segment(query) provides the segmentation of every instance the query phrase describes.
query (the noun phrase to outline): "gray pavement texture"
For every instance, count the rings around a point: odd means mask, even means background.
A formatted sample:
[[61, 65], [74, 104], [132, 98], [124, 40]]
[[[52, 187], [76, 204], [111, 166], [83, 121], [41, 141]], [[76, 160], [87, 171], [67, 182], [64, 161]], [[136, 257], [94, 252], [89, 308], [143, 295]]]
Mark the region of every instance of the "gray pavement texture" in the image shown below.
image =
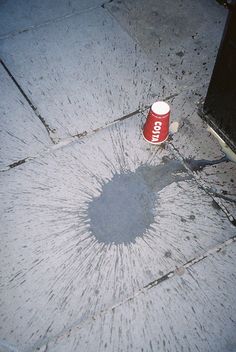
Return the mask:
[[[0, 113], [0, 195], [1, 199], [0, 298], [0, 352], [91, 352], [175, 351], [236, 352], [236, 275], [235, 271], [236, 239], [236, 164], [228, 159], [197, 113], [199, 100], [205, 96], [224, 26], [227, 11], [213, 0], [172, 0], [54, 1], [0, 0], [0, 82], [1, 90]], [[171, 120], [179, 123], [179, 130], [160, 146], [149, 145], [143, 138], [142, 129], [149, 106], [156, 100], [165, 100], [171, 105]]]

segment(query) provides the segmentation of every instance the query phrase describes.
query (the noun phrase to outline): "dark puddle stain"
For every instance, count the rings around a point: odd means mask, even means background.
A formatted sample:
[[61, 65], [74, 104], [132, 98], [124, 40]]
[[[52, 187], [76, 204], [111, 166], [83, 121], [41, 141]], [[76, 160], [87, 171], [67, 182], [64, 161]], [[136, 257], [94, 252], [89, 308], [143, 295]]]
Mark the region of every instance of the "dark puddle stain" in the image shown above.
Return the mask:
[[226, 155], [221, 158], [216, 160], [208, 160], [204, 159], [196, 160], [191, 158], [185, 159], [185, 162], [187, 165], [191, 170], [196, 172], [201, 171], [207, 166], [215, 165], [224, 162], [228, 162], [229, 160]]
[[122, 244], [134, 243], [137, 237], [142, 236], [150, 227], [154, 220], [155, 208], [158, 201], [158, 193], [164, 188], [174, 182], [192, 179], [192, 176], [188, 174], [180, 161], [170, 159], [165, 157], [159, 166], [142, 165], [133, 172], [129, 172], [120, 174], [115, 174], [109, 182], [103, 185], [101, 194], [92, 200], [88, 205], [88, 217], [91, 234], [94, 235], [98, 242], [108, 244]]

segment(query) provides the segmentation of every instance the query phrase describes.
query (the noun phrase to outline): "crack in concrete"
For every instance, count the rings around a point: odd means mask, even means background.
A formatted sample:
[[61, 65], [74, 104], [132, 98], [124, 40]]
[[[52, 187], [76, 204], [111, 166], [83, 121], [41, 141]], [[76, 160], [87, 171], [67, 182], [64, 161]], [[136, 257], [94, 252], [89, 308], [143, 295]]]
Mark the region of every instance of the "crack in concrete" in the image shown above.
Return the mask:
[[220, 252], [230, 245], [236, 242], [236, 236], [234, 236], [229, 239], [225, 241], [210, 249], [201, 255], [192, 258], [181, 266], [174, 269], [165, 274], [149, 283], [132, 294], [132, 295], [112, 306], [108, 307], [89, 317], [83, 321], [76, 321], [72, 324], [64, 329], [56, 335], [39, 341], [24, 352], [32, 352], [38, 350], [46, 345], [48, 347], [49, 343], [60, 338], [63, 338], [63, 336], [68, 335], [69, 336], [74, 329], [79, 329], [83, 326], [109, 312], [114, 312], [118, 308], [123, 305], [134, 300], [142, 294], [144, 294], [149, 290], [172, 278], [184, 275], [185, 271], [212, 255], [216, 254]]

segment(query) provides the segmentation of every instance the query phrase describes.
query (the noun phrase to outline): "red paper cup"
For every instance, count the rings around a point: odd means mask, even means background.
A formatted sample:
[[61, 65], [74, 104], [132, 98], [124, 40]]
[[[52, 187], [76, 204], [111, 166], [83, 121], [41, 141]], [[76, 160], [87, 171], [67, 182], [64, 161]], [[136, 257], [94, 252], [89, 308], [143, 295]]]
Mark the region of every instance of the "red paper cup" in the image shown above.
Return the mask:
[[143, 129], [143, 133], [144, 139], [148, 142], [152, 144], [160, 144], [167, 140], [169, 133], [170, 108], [168, 104], [166, 102], [160, 101], [159, 102], [155, 102], [151, 107], [148, 114], [147, 119], [144, 125]]

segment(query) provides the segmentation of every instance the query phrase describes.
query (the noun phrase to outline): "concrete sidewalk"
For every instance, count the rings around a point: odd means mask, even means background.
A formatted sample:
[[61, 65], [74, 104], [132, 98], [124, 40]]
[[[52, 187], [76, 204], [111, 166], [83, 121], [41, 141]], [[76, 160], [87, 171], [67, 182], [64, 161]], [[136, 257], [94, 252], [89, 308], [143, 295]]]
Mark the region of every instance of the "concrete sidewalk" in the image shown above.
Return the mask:
[[[197, 114], [197, 103], [205, 96], [225, 22], [227, 11], [213, 0], [144, 1], [139, 0], [87, 1], [17, 1], [6, 0], [0, 3], [1, 104], [0, 135], [1, 156], [0, 165], [2, 240], [0, 260], [1, 282], [0, 305], [0, 351], [30, 352], [127, 351], [236, 351], [236, 309], [235, 240], [236, 207], [235, 164], [225, 158], [218, 142], [210, 135], [205, 124]], [[151, 146], [142, 138], [142, 127], [150, 104], [159, 99], [167, 101], [171, 105], [172, 121], [179, 122], [179, 130], [162, 146]]]

